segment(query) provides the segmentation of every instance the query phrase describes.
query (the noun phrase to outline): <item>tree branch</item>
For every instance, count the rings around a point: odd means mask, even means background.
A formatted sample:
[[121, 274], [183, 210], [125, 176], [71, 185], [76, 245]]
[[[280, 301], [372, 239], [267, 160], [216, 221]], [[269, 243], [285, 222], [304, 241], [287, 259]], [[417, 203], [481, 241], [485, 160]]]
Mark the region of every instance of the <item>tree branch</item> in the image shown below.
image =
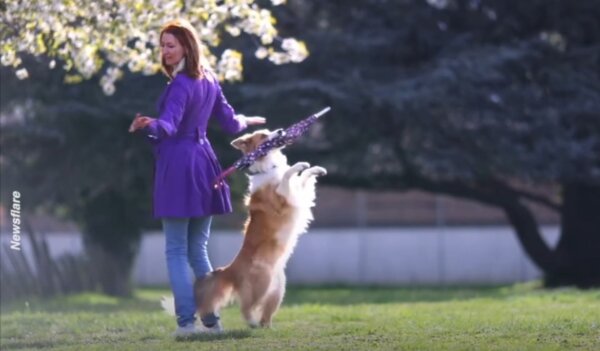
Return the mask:
[[503, 190], [511, 193], [515, 196], [522, 197], [533, 202], [543, 205], [557, 212], [560, 212], [562, 208], [562, 205], [551, 200], [541, 195], [535, 194], [522, 189], [518, 189], [509, 186], [499, 180], [495, 179], [491, 181], [492, 183]]
[[398, 190], [417, 189], [429, 192], [450, 195], [456, 197], [477, 201], [503, 210], [514, 229], [522, 247], [535, 264], [545, 272], [556, 272], [559, 264], [553, 251], [546, 243], [541, 235], [536, 219], [528, 208], [519, 201], [519, 195], [506, 186], [501, 187], [495, 186], [490, 182], [474, 182], [470, 184], [458, 181], [433, 181], [417, 174], [412, 173], [404, 176], [384, 175], [376, 175], [369, 177], [350, 177], [339, 174], [330, 174], [324, 178], [325, 182], [348, 187], [357, 187], [375, 189], [393, 189]]

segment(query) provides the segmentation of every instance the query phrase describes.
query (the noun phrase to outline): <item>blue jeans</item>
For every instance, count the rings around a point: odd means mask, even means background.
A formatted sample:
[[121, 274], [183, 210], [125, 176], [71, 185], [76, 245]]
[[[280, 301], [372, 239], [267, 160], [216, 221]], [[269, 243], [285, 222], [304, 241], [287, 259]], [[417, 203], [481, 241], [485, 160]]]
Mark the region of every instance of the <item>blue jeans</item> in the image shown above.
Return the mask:
[[164, 218], [162, 222], [165, 235], [165, 251], [170, 284], [173, 292], [178, 326], [184, 326], [189, 323], [194, 323], [196, 319], [194, 315], [196, 310], [192, 281], [189, 270], [190, 265], [196, 278], [202, 278], [212, 270], [207, 251], [207, 243], [209, 238], [212, 216], [205, 217], [183, 218]]

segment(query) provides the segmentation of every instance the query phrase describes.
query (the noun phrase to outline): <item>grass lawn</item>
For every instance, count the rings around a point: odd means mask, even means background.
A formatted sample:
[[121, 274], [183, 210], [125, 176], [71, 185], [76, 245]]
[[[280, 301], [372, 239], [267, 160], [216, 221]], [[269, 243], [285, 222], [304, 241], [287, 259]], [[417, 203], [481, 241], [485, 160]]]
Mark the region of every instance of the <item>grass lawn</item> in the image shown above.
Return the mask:
[[2, 306], [0, 349], [5, 350], [136, 350], [431, 350], [600, 350], [600, 290], [581, 291], [573, 289], [543, 290], [532, 283], [504, 287], [478, 288], [289, 288], [284, 304], [275, 319], [273, 330], [251, 330], [245, 327], [236, 305], [225, 309], [222, 316], [226, 332], [220, 335], [202, 335], [193, 339], [176, 340], [170, 336], [175, 327], [174, 319], [160, 311], [158, 301], [161, 295], [168, 294], [168, 290], [140, 289], [132, 299], [118, 299], [95, 294], [82, 294], [42, 301], [33, 300]]

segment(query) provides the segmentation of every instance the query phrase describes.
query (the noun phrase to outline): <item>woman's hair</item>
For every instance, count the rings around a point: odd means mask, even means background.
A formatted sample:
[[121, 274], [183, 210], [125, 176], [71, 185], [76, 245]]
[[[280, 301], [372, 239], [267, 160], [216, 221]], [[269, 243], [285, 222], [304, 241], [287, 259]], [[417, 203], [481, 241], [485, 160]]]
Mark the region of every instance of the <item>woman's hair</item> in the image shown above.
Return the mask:
[[[188, 21], [181, 19], [176, 19], [165, 24], [160, 31], [159, 41], [164, 33], [168, 33], [174, 36], [184, 48], [185, 67], [184, 70], [186, 74], [193, 78], [199, 79], [204, 77], [204, 69], [201, 63], [201, 56], [200, 43], [197, 32], [194, 28]], [[172, 78], [172, 74], [173, 68], [166, 65], [164, 59], [161, 55], [161, 64], [163, 72], [168, 76]]]

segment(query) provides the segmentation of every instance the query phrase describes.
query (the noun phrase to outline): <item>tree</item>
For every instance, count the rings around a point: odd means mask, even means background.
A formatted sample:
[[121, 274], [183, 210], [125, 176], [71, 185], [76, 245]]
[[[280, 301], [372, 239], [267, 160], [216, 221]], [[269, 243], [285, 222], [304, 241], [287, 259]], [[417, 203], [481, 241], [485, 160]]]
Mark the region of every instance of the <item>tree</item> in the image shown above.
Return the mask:
[[[0, 143], [3, 199], [11, 190], [20, 189], [29, 209], [42, 209], [76, 221], [82, 229], [87, 252], [97, 264], [94, 275], [98, 276], [102, 291], [114, 295], [127, 295], [131, 293], [130, 274], [141, 235], [141, 229], [148, 226], [150, 222], [152, 159], [144, 139], [127, 134], [127, 128], [136, 112], [154, 112], [151, 101], [165, 85], [164, 77], [152, 76], [157, 70], [155, 55], [159, 26], [171, 18], [185, 17], [198, 27], [204, 43], [214, 51], [222, 50], [219, 62], [207, 49], [205, 55], [223, 80], [234, 81], [241, 78], [242, 54], [232, 49], [240, 42], [253, 41], [255, 55], [277, 64], [302, 61], [307, 54], [304, 44], [292, 38], [280, 39], [273, 25], [275, 21], [270, 11], [249, 1], [162, 1], [129, 0], [121, 1], [73, 1], [46, 0], [31, 2], [3, 2], [1, 41], [2, 50], [2, 111]], [[122, 90], [115, 93], [114, 82], [121, 78]], [[272, 0], [274, 6], [283, 2]], [[29, 75], [32, 79], [21, 81]]]
[[[504, 210], [527, 254], [545, 272], [548, 285], [573, 284], [583, 286], [600, 285], [600, 222], [596, 213], [600, 205], [599, 137], [600, 71], [600, 10], [593, 1], [537, 0], [522, 2], [515, 0], [453, 0], [420, 1], [370, 0], [335, 2], [290, 0], [287, 6], [273, 9], [282, 33], [301, 33], [312, 53], [310, 57], [298, 65], [268, 67], [252, 60], [245, 60], [244, 85], [225, 87], [232, 105], [269, 117], [269, 127], [284, 126], [329, 104], [334, 110], [310, 130], [309, 135], [287, 151], [291, 160], [300, 158], [327, 166], [329, 173], [324, 182], [350, 187], [401, 190], [415, 188], [478, 201]], [[542, 239], [529, 203], [537, 203], [557, 211], [562, 217], [559, 245], [552, 249]], [[116, 132], [130, 121], [131, 112], [149, 109], [136, 104], [136, 89], [153, 85], [141, 79], [123, 88], [133, 99], [108, 112], [131, 111], [114, 120]], [[134, 170], [129, 165], [120, 169], [91, 168], [86, 174], [98, 177], [90, 184]], [[90, 113], [111, 104], [104, 100], [88, 98], [88, 103], [78, 105], [80, 112]], [[251, 55], [257, 48], [250, 40], [240, 41], [240, 51]], [[103, 146], [117, 134], [113, 131], [103, 136], [88, 132]], [[43, 152], [35, 157], [24, 151], [30, 162], [44, 160]], [[121, 162], [147, 162], [139, 154]], [[3, 124], [2, 152], [11, 155], [5, 148], [6, 129]], [[68, 93], [90, 88], [86, 85], [67, 88]], [[37, 129], [25, 134], [30, 138], [45, 131]], [[83, 95], [77, 95], [68, 100], [76, 104]], [[52, 164], [34, 170], [52, 171]], [[8, 175], [3, 167], [3, 185]], [[83, 156], [78, 164], [87, 165]], [[100, 112], [99, 118], [112, 114]], [[119, 189], [132, 189], [125, 184]], [[72, 177], [64, 185], [73, 184]], [[34, 175], [28, 172], [15, 175]]]
[[[600, 11], [595, 1], [450, 1], [407, 2], [373, 1], [326, 2], [292, 2], [276, 16], [282, 19], [282, 29], [306, 28], [304, 36], [313, 54], [301, 65], [281, 68], [247, 77], [247, 83], [237, 88], [240, 101], [254, 101], [267, 95], [272, 102], [263, 115], [298, 117], [312, 112], [324, 105], [333, 105], [333, 110], [301, 145], [290, 149], [288, 153], [325, 165], [330, 173], [323, 181], [342, 186], [394, 190], [417, 189], [465, 198], [499, 208], [504, 211], [526, 253], [544, 273], [548, 285], [574, 284], [583, 287], [600, 285], [600, 181]], [[548, 207], [562, 215], [561, 235], [558, 245], [552, 249], [543, 239], [530, 207], [532, 203]]]
[[[230, 0], [222, 2], [211, 0], [164, 1], [152, 0], [113, 0], [103, 1], [81, 0], [40, 0], [29, 2], [3, 2], [2, 27], [0, 42], [2, 49], [1, 64], [15, 68], [17, 76], [21, 79], [28, 78], [28, 71], [22, 64], [22, 55], [44, 56], [54, 59], [48, 63], [53, 69], [58, 61], [67, 74], [64, 78], [66, 83], [77, 83], [103, 72], [100, 82], [106, 94], [111, 95], [115, 90], [114, 82], [121, 77], [125, 66], [132, 72], [140, 72], [151, 76], [159, 71], [160, 65], [156, 58], [160, 27], [169, 20], [180, 17], [188, 19], [198, 30], [207, 62], [214, 68], [222, 80], [235, 81], [242, 78], [242, 54], [238, 51], [230, 49], [223, 50], [219, 61], [209, 48], [215, 49], [221, 44], [224, 31], [234, 38], [243, 34], [253, 39], [259, 37], [255, 50], [256, 57], [269, 60], [277, 64], [302, 61], [308, 54], [305, 44], [293, 38], [280, 38], [274, 25], [276, 21], [268, 8], [257, 5], [254, 0]], [[273, 7], [282, 4], [286, 0], [270, 0]]]
[[140, 77], [132, 81], [125, 77], [122, 90], [108, 98], [97, 86], [98, 80], [92, 79], [77, 85], [64, 86], [61, 71], [49, 71], [38, 64], [29, 64], [28, 68], [36, 78], [21, 82], [8, 72], [2, 82], [3, 117], [0, 144], [2, 151], [2, 194], [4, 200], [11, 189], [18, 189], [23, 195], [27, 218], [32, 211], [41, 210], [76, 222], [82, 230], [87, 254], [96, 264], [93, 274], [103, 291], [115, 295], [127, 295], [131, 292], [130, 273], [141, 235], [141, 228], [149, 225], [152, 162], [150, 153], [143, 139], [132, 137], [126, 131], [135, 112], [149, 110], [143, 98], [158, 93], [159, 86], [151, 83], [161, 79]]

